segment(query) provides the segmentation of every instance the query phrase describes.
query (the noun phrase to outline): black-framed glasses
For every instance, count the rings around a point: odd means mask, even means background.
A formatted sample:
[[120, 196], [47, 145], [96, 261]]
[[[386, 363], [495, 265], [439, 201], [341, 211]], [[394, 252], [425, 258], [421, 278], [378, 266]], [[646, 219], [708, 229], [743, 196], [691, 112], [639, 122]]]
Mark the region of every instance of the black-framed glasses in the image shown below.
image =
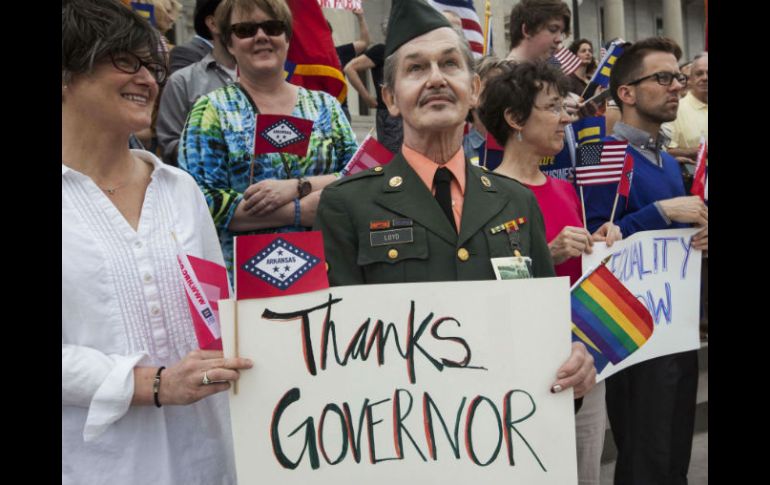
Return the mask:
[[164, 64], [152, 61], [145, 61], [133, 53], [127, 52], [111, 54], [110, 57], [113, 66], [117, 69], [128, 74], [134, 74], [138, 72], [142, 66], [146, 67], [156, 81], [158, 85], [162, 85], [166, 82], [168, 75], [168, 69]]
[[661, 71], [638, 79], [634, 81], [624, 84], [629, 85], [633, 85], [638, 84], [650, 78], [655, 78], [658, 84], [665, 86], [670, 86], [675, 78], [681, 85], [685, 86], [688, 81], [688, 76], [682, 73], [677, 73]]
[[255, 36], [260, 28], [269, 36], [278, 36], [285, 33], [287, 29], [286, 24], [280, 20], [268, 20], [261, 22], [252, 22], [254, 21], [236, 23], [231, 25], [231, 30], [238, 38], [245, 39], [250, 38]]

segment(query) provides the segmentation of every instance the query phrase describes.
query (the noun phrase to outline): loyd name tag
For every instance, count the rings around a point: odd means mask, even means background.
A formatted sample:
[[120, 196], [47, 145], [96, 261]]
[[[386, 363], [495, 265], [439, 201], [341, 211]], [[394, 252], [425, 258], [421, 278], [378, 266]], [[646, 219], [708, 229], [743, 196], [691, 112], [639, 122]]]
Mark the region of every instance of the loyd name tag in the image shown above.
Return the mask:
[[497, 280], [504, 280], [517, 279], [532, 278], [531, 267], [532, 262], [530, 257], [522, 256], [510, 257], [490, 258]]
[[396, 244], [413, 243], [413, 230], [412, 226], [407, 228], [370, 232], [370, 242], [372, 247], [379, 246]]

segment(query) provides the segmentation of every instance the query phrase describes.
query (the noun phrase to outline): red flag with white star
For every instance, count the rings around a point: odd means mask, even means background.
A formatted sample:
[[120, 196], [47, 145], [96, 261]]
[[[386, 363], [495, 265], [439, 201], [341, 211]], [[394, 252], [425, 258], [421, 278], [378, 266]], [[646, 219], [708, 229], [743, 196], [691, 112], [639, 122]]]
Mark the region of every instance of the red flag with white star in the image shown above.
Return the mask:
[[254, 148], [254, 155], [273, 153], [288, 153], [297, 155], [301, 157], [306, 157], [313, 126], [313, 121], [297, 117], [271, 114], [258, 114], [257, 118]]
[[632, 180], [634, 163], [632, 155], [630, 153], [626, 153], [622, 172], [620, 180], [618, 187], [618, 194], [624, 196], [627, 198], [629, 197]]
[[302, 293], [319, 290], [329, 287], [322, 234], [318, 231], [282, 233], [259, 235], [235, 236], [235, 291], [237, 300], [255, 298], [262, 298]]

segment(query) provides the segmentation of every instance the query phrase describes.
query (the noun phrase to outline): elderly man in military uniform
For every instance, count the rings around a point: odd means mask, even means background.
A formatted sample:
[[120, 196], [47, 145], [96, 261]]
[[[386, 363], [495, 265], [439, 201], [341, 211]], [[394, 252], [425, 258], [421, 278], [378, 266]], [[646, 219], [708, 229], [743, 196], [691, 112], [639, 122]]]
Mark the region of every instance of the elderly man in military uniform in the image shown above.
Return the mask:
[[[543, 218], [534, 195], [518, 182], [471, 165], [465, 158], [462, 148], [463, 127], [468, 111], [477, 101], [480, 81], [472, 69], [472, 55], [467, 43], [441, 14], [421, 0], [394, 0], [389, 23], [392, 27], [387, 34], [383, 97], [390, 113], [403, 119], [404, 139], [401, 150], [389, 164], [364, 171], [340, 180], [324, 189], [318, 209], [315, 228], [323, 232], [330, 285], [339, 285], [496, 279], [490, 258], [516, 256], [525, 261], [533, 277], [554, 276], [553, 265], [545, 239]], [[569, 358], [560, 369], [552, 388], [555, 393], [572, 386], [578, 399], [596, 383], [593, 361], [582, 344], [575, 343]]]

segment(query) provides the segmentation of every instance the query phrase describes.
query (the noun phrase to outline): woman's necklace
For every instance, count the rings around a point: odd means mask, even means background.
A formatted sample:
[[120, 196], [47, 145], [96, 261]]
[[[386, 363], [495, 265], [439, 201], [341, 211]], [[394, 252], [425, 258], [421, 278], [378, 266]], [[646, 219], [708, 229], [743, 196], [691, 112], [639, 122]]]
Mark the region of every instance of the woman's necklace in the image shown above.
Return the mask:
[[112, 188], [107, 188], [97, 185], [101, 190], [105, 192], [110, 196], [114, 195], [116, 191], [124, 187], [128, 184], [129, 180], [125, 182]]
[[92, 177], [92, 180], [97, 187], [104, 192], [109, 196], [113, 196], [117, 191], [123, 188], [129, 184], [132, 180], [136, 165], [136, 161], [134, 159], [134, 163], [131, 170], [127, 176], [124, 182], [113, 187], [109, 188], [104, 187], [96, 183], [96, 182]]

